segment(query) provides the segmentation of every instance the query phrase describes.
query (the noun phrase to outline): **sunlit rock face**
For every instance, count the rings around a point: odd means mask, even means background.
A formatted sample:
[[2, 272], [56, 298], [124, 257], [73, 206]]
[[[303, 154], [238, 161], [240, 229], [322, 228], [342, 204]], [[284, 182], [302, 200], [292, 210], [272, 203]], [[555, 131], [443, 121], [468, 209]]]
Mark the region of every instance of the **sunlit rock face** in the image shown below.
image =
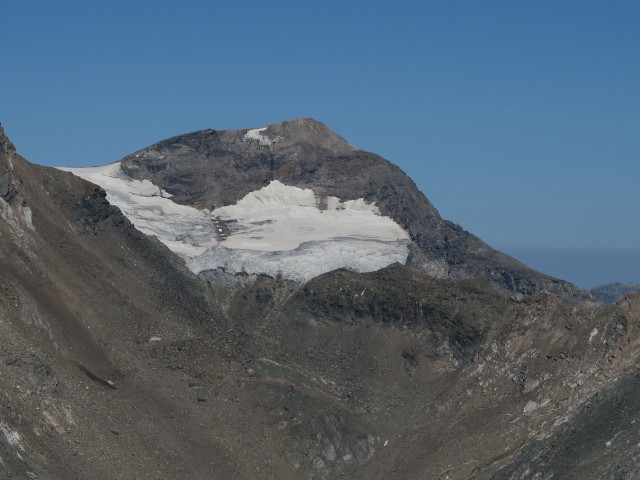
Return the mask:
[[156, 237], [184, 259], [194, 273], [219, 269], [232, 274], [240, 273], [266, 275], [304, 282], [320, 274], [340, 268], [361, 272], [374, 271], [396, 262], [405, 263], [408, 255], [409, 235], [393, 220], [381, 214], [376, 206], [361, 199], [342, 201], [335, 196], [319, 197], [311, 190], [286, 185], [277, 180], [258, 190], [249, 193], [233, 205], [219, 207], [212, 211], [174, 203], [169, 193], [147, 180], [136, 180], [125, 175], [119, 162], [102, 167], [64, 169], [103, 187], [111, 204], [119, 207], [138, 229], [145, 233]]

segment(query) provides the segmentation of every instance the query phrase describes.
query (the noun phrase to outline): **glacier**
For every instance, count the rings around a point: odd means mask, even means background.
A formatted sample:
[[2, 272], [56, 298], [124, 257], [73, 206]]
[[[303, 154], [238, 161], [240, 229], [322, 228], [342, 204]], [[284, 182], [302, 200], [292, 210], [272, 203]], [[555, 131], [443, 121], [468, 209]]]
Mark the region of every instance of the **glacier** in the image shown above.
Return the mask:
[[340, 268], [361, 272], [374, 271], [396, 262], [406, 263], [410, 239], [408, 233], [390, 218], [382, 215], [376, 206], [361, 199], [343, 201], [336, 197], [316, 195], [313, 190], [287, 185], [275, 180], [265, 187], [249, 193], [233, 205], [222, 206], [211, 211], [178, 204], [171, 200], [170, 194], [147, 180], [136, 180], [129, 177], [122, 171], [120, 162], [101, 167], [61, 168], [100, 186], [106, 191], [109, 202], [118, 207], [137, 229], [146, 234], [155, 236], [171, 250], [184, 259], [188, 268], [196, 274], [206, 271], [220, 269], [233, 274], [262, 274], [304, 283], [320, 274]]

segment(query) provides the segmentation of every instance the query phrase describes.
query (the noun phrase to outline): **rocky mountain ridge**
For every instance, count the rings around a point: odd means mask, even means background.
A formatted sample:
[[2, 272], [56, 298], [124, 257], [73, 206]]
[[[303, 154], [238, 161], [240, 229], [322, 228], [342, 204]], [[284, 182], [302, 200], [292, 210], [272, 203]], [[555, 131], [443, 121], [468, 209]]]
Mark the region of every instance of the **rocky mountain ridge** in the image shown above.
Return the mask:
[[607, 309], [588, 304], [574, 305], [546, 291], [518, 298], [485, 278], [441, 279], [407, 265], [393, 264], [374, 272], [358, 273], [343, 269], [321, 274], [305, 284], [264, 276], [234, 288], [202, 280], [162, 243], [138, 231], [117, 207], [110, 205], [103, 190], [65, 171], [31, 165], [9, 148], [0, 148], [0, 169], [6, 184], [0, 229], [0, 479], [166, 478], [381, 479], [634, 479], [638, 474], [637, 368], [640, 352], [640, 295], [632, 294]]
[[[588, 293], [569, 283], [534, 271], [517, 261], [493, 249], [454, 223], [442, 219], [435, 208], [404, 172], [386, 160], [374, 154], [353, 147], [324, 125], [312, 119], [297, 119], [256, 129], [229, 131], [204, 130], [167, 139], [126, 157], [120, 162], [120, 171], [125, 177], [138, 181], [148, 181], [171, 196], [170, 201], [209, 212], [235, 204], [251, 193], [266, 188], [275, 181], [290, 187], [310, 189], [319, 200], [335, 198], [341, 201], [361, 201], [375, 206], [380, 215], [392, 219], [409, 236], [408, 256], [401, 262], [440, 278], [460, 279], [478, 277], [484, 278], [515, 294], [526, 295], [546, 290], [573, 302], [593, 301]], [[310, 258], [336, 256], [337, 252], [319, 254], [314, 252]], [[100, 184], [99, 177], [85, 177]], [[73, 169], [74, 173], [82, 175], [81, 169]]]

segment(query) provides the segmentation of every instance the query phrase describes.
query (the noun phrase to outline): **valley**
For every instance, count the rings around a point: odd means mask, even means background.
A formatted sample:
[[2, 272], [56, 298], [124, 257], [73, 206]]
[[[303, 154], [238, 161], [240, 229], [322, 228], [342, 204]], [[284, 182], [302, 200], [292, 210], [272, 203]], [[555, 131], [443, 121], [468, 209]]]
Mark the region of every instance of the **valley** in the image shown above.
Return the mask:
[[446, 220], [400, 169], [377, 155], [355, 148], [315, 119], [300, 119], [248, 130], [194, 132], [156, 143], [103, 168], [57, 169], [35, 165], [22, 158], [2, 130], [0, 136], [0, 478], [13, 479], [339, 479], [630, 479], [638, 477], [638, 377], [640, 294], [633, 293], [605, 308], [585, 290], [529, 268]]

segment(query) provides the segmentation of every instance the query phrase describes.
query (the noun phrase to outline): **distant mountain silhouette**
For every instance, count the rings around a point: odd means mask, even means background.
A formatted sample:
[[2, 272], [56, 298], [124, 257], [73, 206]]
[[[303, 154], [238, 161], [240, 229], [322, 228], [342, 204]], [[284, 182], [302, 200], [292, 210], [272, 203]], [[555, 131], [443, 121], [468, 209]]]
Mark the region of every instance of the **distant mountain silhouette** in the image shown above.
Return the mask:
[[621, 283], [617, 282], [599, 286], [592, 289], [591, 292], [593, 296], [599, 300], [605, 305], [610, 305], [625, 297], [626, 294], [640, 290], [640, 283]]

